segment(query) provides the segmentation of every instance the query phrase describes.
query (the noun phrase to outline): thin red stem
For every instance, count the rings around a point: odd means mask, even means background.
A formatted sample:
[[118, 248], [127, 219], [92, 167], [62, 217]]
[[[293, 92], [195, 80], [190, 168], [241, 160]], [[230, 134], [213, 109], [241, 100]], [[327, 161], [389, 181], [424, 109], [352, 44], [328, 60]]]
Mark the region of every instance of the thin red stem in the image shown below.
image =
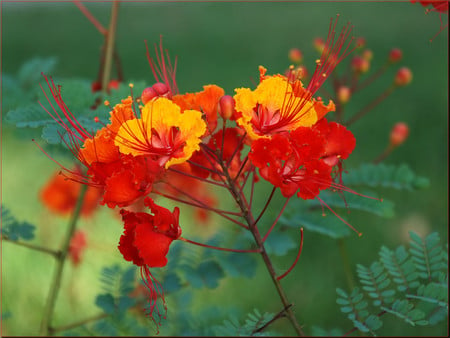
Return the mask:
[[73, 2], [79, 9], [84, 15], [96, 28], [102, 35], [106, 35], [107, 33], [107, 29], [103, 27], [103, 26], [92, 14], [80, 1], [76, 0], [73, 1]]
[[187, 173], [170, 167], [168, 170], [185, 176], [190, 177], [203, 182], [221, 187], [225, 188], [227, 187], [223, 184], [203, 178], [198, 176]]
[[[187, 201], [181, 199], [173, 196], [156, 191], [152, 192], [156, 194], [165, 197], [174, 201], [199, 208], [206, 209], [205, 207], [201, 205], [198, 205], [194, 203]], [[216, 213], [222, 217], [246, 229], [248, 229], [248, 227], [244, 224], [222, 213], [215, 209], [207, 209], [208, 210], [212, 212]]]
[[204, 247], [222, 251], [236, 252], [241, 253], [258, 253], [262, 251], [259, 249], [250, 250], [252, 249], [234, 249], [219, 247], [209, 245], [197, 242], [180, 237], [178, 239], [183, 241], [189, 243]]
[[296, 265], [300, 257], [302, 251], [303, 245], [303, 228], [301, 228], [300, 231], [301, 231], [301, 235], [299, 251], [295, 260], [291, 267], [283, 274], [277, 277], [277, 280], [280, 280], [287, 276], [292, 270]]

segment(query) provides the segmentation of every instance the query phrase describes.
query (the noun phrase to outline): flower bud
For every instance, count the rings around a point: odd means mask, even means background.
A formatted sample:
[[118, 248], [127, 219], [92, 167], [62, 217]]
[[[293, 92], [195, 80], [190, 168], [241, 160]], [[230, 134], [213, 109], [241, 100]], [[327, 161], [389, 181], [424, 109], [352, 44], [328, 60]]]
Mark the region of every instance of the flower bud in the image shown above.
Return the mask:
[[368, 49], [365, 49], [362, 54], [362, 58], [366, 60], [367, 61], [371, 61], [373, 57], [373, 53], [372, 50]]
[[413, 75], [410, 69], [406, 67], [403, 67], [398, 70], [394, 79], [394, 83], [398, 86], [404, 86], [409, 84], [412, 80]]
[[93, 83], [92, 81], [91, 88], [91, 92], [93, 93], [97, 92], [101, 90], [101, 83], [98, 81], [94, 81]]
[[220, 98], [219, 103], [219, 113], [224, 120], [232, 119], [235, 114], [235, 101], [233, 97], [229, 95], [225, 95]]
[[291, 62], [299, 64], [303, 59], [303, 55], [301, 51], [297, 48], [292, 48], [289, 52], [289, 58]]
[[399, 123], [395, 124], [390, 134], [390, 144], [393, 146], [398, 146], [405, 142], [405, 141], [408, 137], [409, 133], [409, 128], [407, 124], [403, 122], [397, 122]]
[[119, 87], [120, 81], [116, 79], [112, 79], [112, 81], [111, 79], [108, 85], [108, 90], [114, 89], [118, 89]]
[[394, 48], [390, 51], [389, 56], [389, 62], [394, 63], [398, 62], [399, 61], [402, 59], [402, 52], [401, 50], [397, 48]]
[[154, 89], [158, 96], [162, 96], [167, 97], [169, 94], [170, 96], [170, 90], [166, 84], [160, 82], [156, 82], [152, 87]]
[[352, 60], [351, 64], [352, 68], [355, 72], [361, 73], [365, 73], [369, 70], [370, 64], [368, 60], [363, 58], [359, 56], [355, 56]]
[[362, 48], [366, 45], [366, 41], [365, 38], [361, 37], [360, 37], [356, 39], [356, 47], [358, 48]]
[[349, 87], [345, 86], [342, 86], [338, 88], [337, 94], [337, 98], [339, 103], [343, 104], [347, 103], [350, 99], [351, 95], [351, 91]]
[[313, 45], [316, 50], [320, 53], [322, 53], [325, 47], [325, 43], [323, 39], [321, 38], [315, 38], [313, 41]]
[[141, 99], [143, 104], [145, 104], [151, 100], [155, 97], [158, 96], [156, 92], [153, 88], [154, 87], [148, 87], [144, 89], [141, 95]]

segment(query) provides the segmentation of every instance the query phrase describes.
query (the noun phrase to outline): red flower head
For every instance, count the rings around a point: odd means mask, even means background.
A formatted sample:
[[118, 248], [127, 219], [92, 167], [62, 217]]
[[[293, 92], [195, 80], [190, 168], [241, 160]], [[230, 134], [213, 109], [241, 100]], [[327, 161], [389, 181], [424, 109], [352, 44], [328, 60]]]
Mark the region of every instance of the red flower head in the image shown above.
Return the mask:
[[331, 167], [318, 160], [323, 148], [321, 135], [309, 128], [301, 127], [289, 134], [278, 134], [269, 139], [262, 138], [253, 142], [249, 157], [253, 164], [259, 168], [260, 175], [275, 186], [280, 188], [282, 195], [289, 198], [297, 192], [297, 196], [304, 199], [313, 199], [319, 194], [320, 190], [327, 189], [331, 183]]
[[352, 29], [348, 25], [343, 28], [339, 37], [335, 39], [337, 19], [334, 25], [331, 21], [328, 37], [321, 55], [320, 59], [316, 61], [316, 68], [308, 85], [304, 88], [302, 81], [295, 76], [295, 72], [291, 72], [287, 77], [282, 75], [266, 76], [264, 67], [260, 67], [260, 83], [254, 91], [247, 88], [238, 88], [234, 97], [236, 103], [236, 111], [242, 116], [236, 121], [247, 133], [251, 139], [257, 139], [263, 137], [270, 137], [275, 134], [293, 130], [299, 127], [309, 127], [313, 125], [329, 112], [335, 110], [334, 102], [330, 101], [328, 105], [324, 105], [320, 98], [314, 99], [313, 96], [322, 85], [335, 68], [352, 50], [348, 51], [353, 38], [347, 41]]
[[[167, 310], [165, 305], [164, 294], [162, 288], [158, 281], [153, 277], [149, 269], [155, 267], [164, 267], [167, 263], [167, 255], [171, 243], [180, 237], [181, 233], [181, 229], [179, 225], [179, 209], [176, 207], [173, 212], [163, 207], [156, 205], [151, 198], [146, 198], [143, 203], [150, 208], [152, 214], [141, 212], [136, 213], [124, 210], [121, 210], [122, 218], [124, 222], [124, 234], [121, 236], [118, 247], [126, 261], [131, 261], [136, 265], [141, 267], [141, 275], [145, 284], [150, 292], [149, 298], [150, 302], [149, 316], [160, 326], [162, 315], [158, 307], [157, 302], [158, 296], [162, 299], [165, 312]], [[153, 314], [155, 310], [159, 318], [158, 322], [154, 319]]]
[[253, 164], [259, 168], [260, 175], [275, 186], [279, 187], [284, 197], [291, 197], [298, 189], [297, 196], [306, 199], [313, 199], [319, 194], [320, 190], [326, 189], [331, 186], [338, 187], [338, 185], [333, 184], [331, 176], [332, 168], [337, 165], [339, 174], [341, 170], [341, 160], [346, 159], [355, 147], [355, 138], [345, 127], [334, 122], [328, 123], [325, 117], [312, 127], [300, 127], [290, 133], [276, 134], [270, 139], [262, 138], [253, 142], [249, 156]]

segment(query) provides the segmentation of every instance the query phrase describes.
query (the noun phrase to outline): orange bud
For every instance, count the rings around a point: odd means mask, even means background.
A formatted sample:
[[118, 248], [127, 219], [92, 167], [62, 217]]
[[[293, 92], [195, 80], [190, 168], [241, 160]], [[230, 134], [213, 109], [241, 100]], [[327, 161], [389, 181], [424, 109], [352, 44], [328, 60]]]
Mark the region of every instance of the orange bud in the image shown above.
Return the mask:
[[235, 115], [235, 101], [233, 97], [229, 95], [225, 95], [220, 98], [219, 103], [219, 113], [224, 120], [231, 119], [232, 119], [233, 115]]
[[315, 38], [313, 41], [313, 45], [316, 50], [320, 53], [322, 53], [325, 47], [325, 43], [323, 39], [321, 38]]
[[356, 45], [358, 48], [362, 48], [366, 45], [366, 41], [365, 38], [361, 37], [360, 37], [356, 39]]
[[119, 87], [120, 81], [116, 79], [112, 79], [112, 81], [111, 79], [108, 85], [108, 90], [114, 89], [118, 89]]
[[356, 72], [361, 73], [365, 73], [369, 70], [370, 64], [368, 60], [363, 58], [359, 56], [355, 56], [352, 60], [351, 63], [352, 69]]
[[394, 63], [398, 62], [399, 61], [402, 59], [402, 52], [401, 50], [397, 48], [394, 48], [390, 51], [389, 56], [389, 62]]
[[159, 96], [164, 96], [169, 94], [170, 90], [166, 84], [160, 82], [156, 82], [152, 87], [158, 95]]
[[403, 67], [398, 70], [394, 79], [394, 83], [398, 86], [404, 86], [409, 84], [412, 80], [413, 75], [410, 69], [406, 67]]
[[151, 87], [148, 87], [144, 89], [141, 95], [141, 99], [143, 104], [145, 104], [151, 100], [155, 97], [157, 96], [157, 94], [155, 90]]
[[340, 88], [339, 86], [337, 93], [337, 97], [338, 101], [342, 104], [344, 104], [348, 102], [351, 96], [351, 91], [349, 87], [345, 86], [341, 86]]
[[94, 81], [91, 85], [91, 92], [93, 93], [97, 92], [101, 90], [101, 83], [98, 81]]
[[365, 49], [362, 54], [362, 58], [368, 61], [371, 61], [373, 57], [373, 53], [372, 50], [368, 49]]
[[398, 146], [405, 142], [405, 141], [408, 137], [409, 133], [409, 128], [407, 124], [403, 122], [399, 122], [394, 125], [394, 126], [390, 134], [390, 144], [393, 146]]
[[289, 57], [290, 61], [299, 64], [303, 59], [303, 55], [301, 51], [297, 48], [292, 48], [289, 52]]

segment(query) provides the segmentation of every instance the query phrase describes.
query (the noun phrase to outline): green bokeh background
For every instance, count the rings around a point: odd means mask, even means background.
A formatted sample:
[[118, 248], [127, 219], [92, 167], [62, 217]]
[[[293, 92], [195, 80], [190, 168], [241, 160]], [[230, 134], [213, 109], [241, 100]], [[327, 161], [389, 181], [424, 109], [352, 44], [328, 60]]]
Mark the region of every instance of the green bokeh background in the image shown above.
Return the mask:
[[[404, 55], [401, 64], [411, 68], [415, 77], [409, 86], [399, 89], [379, 105], [367, 117], [350, 127], [357, 140], [357, 147], [347, 162], [348, 168], [370, 161], [384, 150], [391, 127], [398, 121], [405, 121], [410, 127], [410, 139], [387, 159], [386, 163], [396, 164], [407, 163], [418, 175], [430, 177], [430, 189], [413, 192], [387, 190], [380, 191], [382, 196], [396, 203], [396, 216], [388, 220], [355, 211], [349, 216], [352, 224], [365, 234], [360, 238], [355, 235], [346, 240], [352, 267], [357, 263], [368, 265], [376, 259], [381, 244], [391, 248], [407, 243], [409, 229], [424, 235], [437, 230], [444, 240], [448, 235], [448, 127], [448, 33], [445, 29], [431, 44], [429, 40], [440, 28], [438, 13], [425, 14], [423, 6], [406, 2], [374, 2], [225, 3], [219, 2], [195, 3], [122, 3], [120, 7], [117, 36], [117, 45], [126, 80], [145, 80], [152, 83], [152, 75], [145, 56], [144, 39], [153, 44], [163, 34], [165, 47], [178, 58], [177, 80], [181, 92], [200, 90], [203, 85], [213, 83], [222, 86], [230, 95], [236, 87], [251, 87], [258, 76], [257, 67], [264, 64], [270, 74], [284, 71], [288, 65], [287, 51], [296, 46], [303, 51], [306, 66], [311, 69], [317, 56], [312, 46], [313, 38], [326, 35], [330, 18], [340, 13], [342, 24], [349, 21], [354, 25], [354, 35], [364, 37], [373, 53], [372, 71], [382, 66], [391, 47], [402, 48]], [[34, 57], [58, 57], [58, 65], [53, 75], [60, 77], [80, 77], [94, 80], [97, 74], [102, 37], [72, 3], [10, 3], [2, 2], [2, 73], [15, 74], [23, 63]], [[14, 128], [4, 123], [2, 127], [2, 201], [19, 220], [34, 223], [39, 227], [34, 243], [59, 248], [68, 219], [48, 214], [38, 200], [38, 191], [57, 168], [28, 138], [21, 137]], [[345, 288], [345, 278], [336, 241], [306, 231], [304, 249], [298, 266], [283, 282], [306, 331], [312, 326], [352, 328], [335, 303], [335, 287]], [[52, 258], [8, 243], [2, 243], [2, 312], [11, 312], [11, 317], [2, 322], [2, 333], [10, 335], [37, 335], [42, 311], [54, 267]], [[115, 247], [122, 230], [118, 218], [109, 210], [102, 208], [93, 218], [79, 223], [89, 234], [89, 245], [82, 265], [74, 268], [68, 264], [64, 277], [62, 291], [57, 304], [56, 325], [62, 325], [100, 313], [93, 303], [99, 287], [98, 276], [100, 268], [114, 262], [126, 265]], [[260, 266], [254, 279], [224, 279], [217, 289], [195, 292], [196, 309], [206, 302], [224, 306], [232, 305], [250, 310], [256, 307], [262, 311], [279, 312], [279, 304], [275, 291], [264, 269]], [[349, 117], [391, 84], [397, 66], [393, 68], [371, 86], [359, 94], [347, 105]], [[401, 335], [446, 335], [447, 323], [432, 328], [412, 328], [387, 319], [380, 334]], [[106, 26], [110, 14], [110, 3], [86, 3], [87, 8]], [[275, 262], [281, 271], [289, 266], [296, 252], [290, 252], [289, 257]], [[287, 320], [281, 320], [273, 327], [284, 334], [291, 334]], [[200, 230], [206, 234], [215, 231], [210, 227]]]

